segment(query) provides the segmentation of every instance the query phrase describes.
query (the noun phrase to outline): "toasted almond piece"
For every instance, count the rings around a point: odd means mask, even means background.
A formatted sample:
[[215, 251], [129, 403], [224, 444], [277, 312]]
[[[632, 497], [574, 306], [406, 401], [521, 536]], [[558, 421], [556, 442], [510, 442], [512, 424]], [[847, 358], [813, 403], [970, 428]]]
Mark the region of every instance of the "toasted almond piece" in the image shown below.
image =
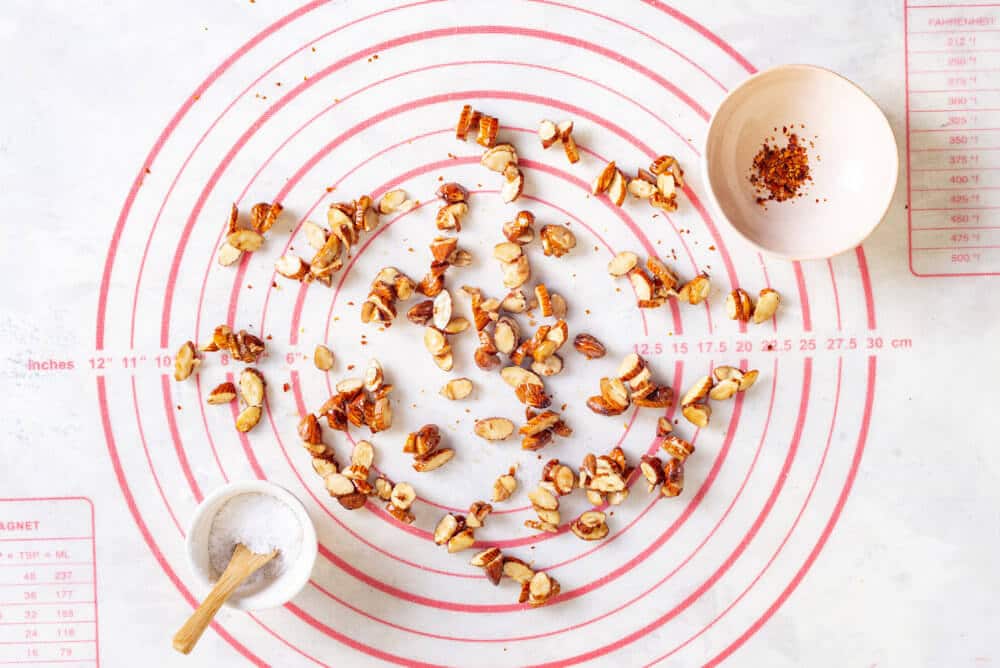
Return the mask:
[[240, 412], [236, 420], [236, 427], [239, 432], [248, 432], [259, 423], [262, 412], [261, 406], [249, 405]]
[[643, 199], [648, 199], [657, 190], [656, 186], [640, 178], [634, 178], [629, 180], [627, 188], [629, 194], [636, 198]]
[[651, 278], [640, 268], [634, 268], [628, 275], [629, 278], [638, 300], [647, 302], [651, 300], [653, 296], [653, 291], [654, 287]]
[[501, 370], [501, 376], [508, 385], [515, 388], [523, 384], [529, 384], [544, 387], [543, 381], [535, 374], [527, 370], [517, 366], [508, 366]]
[[546, 411], [530, 418], [526, 424], [519, 429], [519, 433], [526, 435], [534, 435], [551, 428], [560, 420], [559, 414], [552, 411]]
[[499, 352], [509, 355], [517, 347], [519, 340], [518, 324], [511, 318], [505, 316], [497, 320], [494, 330], [493, 342]]
[[427, 472], [439, 468], [452, 459], [454, 455], [454, 450], [450, 448], [442, 448], [444, 449], [435, 450], [424, 455], [417, 455], [414, 459], [413, 468], [419, 472]]
[[375, 452], [374, 448], [370, 442], [363, 440], [359, 440], [355, 445], [352, 451], [351, 458], [352, 466], [361, 467], [369, 469], [373, 466]]
[[503, 282], [504, 286], [511, 289], [521, 287], [531, 276], [530, 264], [526, 255], [522, 255], [515, 260], [503, 266]]
[[661, 155], [654, 159], [650, 164], [649, 171], [658, 176], [659, 175], [668, 172], [676, 160], [673, 156], [665, 155]]
[[492, 117], [485, 114], [481, 114], [479, 120], [479, 130], [476, 141], [480, 145], [486, 147], [494, 147], [499, 128], [498, 118]]
[[232, 245], [227, 240], [220, 248], [218, 254], [218, 263], [223, 266], [228, 266], [236, 262], [242, 255], [242, 251]]
[[515, 394], [519, 401], [529, 406], [536, 408], [547, 408], [551, 403], [551, 399], [545, 392], [543, 387], [529, 383], [525, 383], [515, 387]]
[[314, 353], [314, 364], [319, 370], [328, 371], [333, 367], [334, 361], [334, 357], [332, 351], [324, 345], [321, 344], [316, 346]]
[[331, 496], [338, 497], [353, 493], [355, 489], [353, 481], [342, 474], [335, 473], [324, 477], [324, 484], [328, 492]]
[[[561, 520], [561, 515], [558, 510], [541, 508], [536, 507], [535, 510], [537, 516], [541, 523], [550, 527], [555, 527], [557, 530]], [[544, 530], [550, 531], [552, 529], [546, 528]]]
[[293, 255], [283, 255], [275, 262], [275, 271], [279, 274], [287, 278], [295, 280], [301, 280], [309, 273], [310, 269], [309, 265], [300, 257]]
[[449, 553], [456, 553], [471, 548], [475, 542], [474, 532], [471, 529], [467, 528], [456, 533], [447, 543], [447, 549]]
[[175, 381], [182, 381], [191, 376], [195, 369], [200, 363], [194, 344], [190, 340], [182, 344], [175, 357], [174, 365], [175, 369], [174, 374]]
[[750, 388], [757, 380], [759, 373], [757, 370], [750, 370], [743, 373], [739, 383], [739, 391], [743, 392]]
[[567, 304], [564, 298], [558, 293], [552, 293], [551, 297], [553, 309], [553, 316], [557, 318], [564, 319], [566, 318], [568, 310]]
[[336, 384], [335, 388], [338, 393], [347, 397], [352, 397], [361, 391], [364, 386], [364, 382], [362, 378], [351, 377], [349, 378], [343, 379]]
[[499, 476], [494, 483], [493, 488], [493, 495], [492, 500], [495, 502], [503, 501], [509, 498], [515, 492], [517, 485], [516, 479], [512, 473]]
[[501, 304], [502, 309], [511, 313], [521, 313], [527, 310], [528, 305], [526, 297], [523, 291], [518, 289], [510, 292], [504, 299]]
[[240, 393], [243, 399], [248, 405], [255, 406], [263, 406], [265, 382], [261, 373], [256, 369], [248, 367], [241, 372], [239, 379], [239, 385]]
[[758, 325], [770, 319], [775, 315], [780, 303], [780, 295], [772, 289], [766, 288], [760, 291], [757, 303], [753, 310], [753, 322]]
[[597, 338], [589, 334], [583, 333], [576, 335], [573, 344], [575, 349], [589, 359], [596, 359], [604, 357], [606, 353], [606, 348]]
[[416, 494], [414, 488], [408, 483], [402, 482], [395, 485], [392, 489], [390, 500], [393, 505], [402, 510], [408, 510], [416, 499]]
[[449, 349], [447, 352], [435, 355], [432, 358], [437, 366], [444, 371], [449, 372], [454, 368], [454, 358], [452, 353]]
[[664, 471], [665, 479], [661, 489], [662, 495], [666, 497], [676, 497], [683, 491], [684, 481], [684, 468], [683, 463], [680, 459], [673, 458], [664, 464]]
[[505, 440], [513, 434], [515, 427], [514, 423], [510, 419], [499, 417], [483, 418], [476, 421], [474, 427], [474, 432], [483, 439], [494, 441]]
[[206, 400], [208, 404], [216, 405], [230, 403], [236, 398], [236, 389], [233, 383], [229, 382], [223, 382], [214, 388], [209, 394]]
[[608, 263], [608, 271], [611, 276], [618, 277], [625, 276], [638, 266], [638, 257], [635, 253], [628, 251], [621, 251]]
[[470, 565], [478, 567], [484, 567], [488, 564], [498, 559], [502, 561], [503, 556], [499, 548], [495, 547], [491, 547], [474, 555], [470, 561]]
[[469, 396], [472, 392], [473, 388], [473, 384], [471, 380], [465, 377], [449, 380], [441, 389], [440, 394], [450, 400], [460, 400]]
[[523, 255], [523, 251], [520, 245], [510, 242], [504, 242], [495, 245], [493, 254], [496, 259], [506, 264], [513, 262]]
[[695, 451], [694, 445], [690, 442], [673, 435], [670, 435], [666, 437], [660, 447], [672, 457], [683, 461]]
[[436, 192], [436, 196], [448, 204], [467, 201], [468, 197], [468, 192], [462, 185], [456, 182], [447, 182], [438, 187]]
[[379, 498], [384, 501], [388, 501], [391, 499], [394, 486], [387, 478], [381, 477], [377, 477], [373, 486], [375, 494]]
[[710, 281], [707, 275], [701, 274], [684, 284], [678, 292], [679, 299], [693, 305], [699, 304], [706, 299], [710, 291]]
[[624, 381], [630, 381], [641, 373], [647, 366], [645, 360], [636, 353], [629, 353], [623, 360], [617, 372], [617, 377]]
[[433, 534], [434, 542], [438, 545], [444, 545], [460, 530], [464, 528], [465, 519], [450, 513], [443, 516], [436, 526]]
[[419, 325], [428, 325], [431, 321], [433, 317], [433, 300], [425, 300], [411, 307], [407, 312], [407, 319], [414, 324]]
[[699, 403], [692, 403], [682, 407], [682, 413], [687, 420], [696, 426], [701, 427], [707, 426], [711, 413], [711, 408], [707, 404]]
[[486, 517], [491, 513], [493, 509], [491, 505], [482, 501], [476, 501], [470, 505], [466, 518], [467, 526], [474, 528], [479, 528], [484, 525]]
[[595, 490], [588, 489], [585, 494], [588, 501], [591, 505], [596, 507], [604, 505], [606, 501], [604, 494]]
[[664, 477], [663, 466], [662, 462], [658, 457], [650, 455], [642, 455], [639, 467], [642, 474], [647, 481], [648, 491], [652, 491], [656, 486], [662, 484]]
[[619, 378], [602, 378], [600, 382], [601, 391], [601, 395], [609, 404], [622, 410], [628, 407], [630, 403], [629, 393], [624, 384]]
[[402, 204], [406, 199], [406, 192], [401, 189], [395, 189], [387, 192], [379, 199], [377, 209], [380, 214], [386, 215], [397, 211]]
[[611, 160], [603, 169], [594, 180], [592, 184], [592, 194], [597, 195], [607, 191], [616, 173], [618, 173], [615, 162]]
[[727, 295], [725, 305], [727, 317], [742, 322], [749, 320], [753, 308], [749, 295], [743, 290], [738, 288]]
[[[521, 225], [516, 221], [508, 221], [503, 225], [502, 230], [505, 237], [511, 242], [521, 245], [525, 245], [534, 240], [534, 232], [532, 228]], [[528, 213], [526, 212], [518, 212], [521, 213]]]
[[484, 152], [481, 158], [481, 165], [494, 172], [503, 173], [506, 167], [511, 164], [517, 165], [518, 157], [516, 151], [512, 145], [508, 144], [499, 144]]
[[384, 386], [384, 371], [379, 361], [373, 358], [369, 361], [364, 373], [364, 385], [366, 390], [373, 393], [377, 392]]
[[547, 289], [544, 283], [540, 283], [534, 288], [535, 295], [543, 316], [548, 317], [552, 315], [552, 303]]
[[562, 370], [564, 365], [560, 356], [555, 354], [551, 354], [542, 361], [533, 361], [531, 365], [532, 371], [541, 376], [547, 377], [559, 374]]
[[424, 340], [425, 348], [433, 355], [437, 355], [444, 354], [448, 349], [447, 337], [439, 330], [433, 327], [427, 326], [424, 331]]
[[433, 325], [439, 330], [443, 330], [447, 327], [451, 320], [452, 314], [452, 298], [449, 290], [444, 290], [435, 297], [433, 304]]
[[572, 231], [567, 227], [562, 225], [549, 224], [542, 227], [540, 234], [542, 242], [543, 251], [546, 256], [562, 257], [571, 251], [576, 245], [576, 238]]
[[542, 487], [537, 487], [528, 493], [528, 497], [535, 509], [555, 510], [559, 508], [559, 503], [556, 497], [550, 492]]
[[669, 198], [675, 195], [676, 191], [674, 178], [672, 174], [666, 173], [657, 174], [657, 190], [665, 197]]
[[341, 506], [348, 510], [356, 510], [364, 506], [367, 501], [367, 497], [366, 494], [360, 491], [355, 491], [351, 493], [336, 497]]
[[253, 252], [257, 250], [262, 246], [264, 238], [261, 234], [253, 230], [245, 229], [241, 229], [232, 233], [227, 236], [227, 243], [238, 250], [246, 252]]
[[562, 141], [565, 155], [570, 163], [573, 164], [577, 163], [580, 159], [579, 151], [576, 143], [571, 134], [565, 134]]
[[547, 149], [560, 139], [560, 134], [555, 123], [549, 120], [543, 120], [539, 123], [538, 133], [543, 149]]
[[505, 556], [503, 562], [503, 574], [521, 584], [525, 584], [531, 581], [535, 574], [533, 570], [523, 561], [514, 557]]
[[735, 367], [723, 365], [713, 368], [713, 375], [718, 381], [722, 381], [730, 379], [740, 380], [744, 373], [739, 369]]
[[633, 404], [638, 407], [653, 408], [667, 408], [673, 404], [673, 390], [667, 386], [659, 386], [653, 385], [651, 390], [640, 395], [633, 391], [632, 396]]
[[709, 393], [709, 397], [714, 400], [727, 400], [734, 396], [739, 390], [740, 384], [738, 380], [730, 378], [719, 382], [713, 387]]
[[315, 222], [307, 220], [302, 225], [302, 230], [309, 246], [316, 250], [320, 250], [325, 245], [328, 234], [327, 230]]
[[472, 124], [476, 118], [476, 113], [470, 105], [467, 104], [462, 107], [459, 120], [456, 127], [456, 138], [465, 141]]
[[528, 602], [530, 606], [535, 607], [543, 605], [559, 593], [559, 583], [554, 579], [544, 573], [537, 572], [528, 584], [528, 591], [529, 593]]
[[608, 198], [617, 206], [623, 206], [627, 192], [627, 186], [623, 174], [618, 170], [616, 170], [607, 190]]
[[648, 257], [646, 266], [655, 279], [659, 281], [661, 285], [661, 290], [669, 292], [675, 290], [679, 283], [679, 280], [674, 272], [664, 263], [658, 259], [653, 257]]
[[523, 192], [524, 178], [522, 171], [515, 165], [509, 163], [503, 172], [504, 178], [504, 182], [501, 187], [500, 192], [502, 200], [506, 203], [510, 203], [516, 201]]
[[665, 416], [658, 417], [656, 435], [659, 439], [665, 437], [673, 431], [673, 423]]
[[712, 376], [703, 376], [696, 380], [680, 401], [682, 406], [698, 402], [707, 397], [713, 385]]
[[589, 541], [600, 540], [606, 537], [609, 532], [609, 528], [604, 519], [605, 517], [604, 513], [593, 511], [589, 511], [584, 513], [570, 524], [570, 528], [573, 534], [582, 539]]
[[627, 380], [633, 393], [643, 394], [643, 387], [650, 391], [652, 390], [652, 373], [648, 367], [649, 366], [643, 366], [638, 373]]
[[449, 335], [461, 333], [469, 329], [471, 324], [465, 317], [453, 317], [443, 329], [444, 333]]
[[605, 416], [611, 416], [620, 415], [625, 409], [625, 407], [613, 404], [600, 395], [595, 395], [588, 398], [587, 403], [587, 407], [593, 412]]

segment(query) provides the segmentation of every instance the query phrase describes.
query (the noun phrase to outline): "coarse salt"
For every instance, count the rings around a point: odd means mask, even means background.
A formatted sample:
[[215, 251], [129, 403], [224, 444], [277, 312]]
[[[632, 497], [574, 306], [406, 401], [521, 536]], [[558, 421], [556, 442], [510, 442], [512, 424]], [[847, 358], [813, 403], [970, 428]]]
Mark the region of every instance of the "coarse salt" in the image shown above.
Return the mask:
[[259, 493], [246, 493], [233, 497], [224, 503], [213, 519], [208, 538], [208, 551], [212, 578], [217, 579], [226, 568], [237, 545], [241, 543], [254, 553], [265, 554], [278, 550], [276, 557], [250, 576], [237, 590], [237, 594], [246, 595], [260, 591], [283, 574], [289, 564], [294, 563], [301, 549], [302, 539], [302, 528], [293, 510], [286, 503], [271, 495]]

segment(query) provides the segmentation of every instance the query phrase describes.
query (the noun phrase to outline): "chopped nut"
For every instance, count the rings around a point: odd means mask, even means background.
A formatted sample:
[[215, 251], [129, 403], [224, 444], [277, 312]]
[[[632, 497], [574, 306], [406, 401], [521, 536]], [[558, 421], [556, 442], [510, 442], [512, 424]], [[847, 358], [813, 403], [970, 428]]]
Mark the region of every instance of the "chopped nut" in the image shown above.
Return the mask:
[[434, 542], [439, 545], [444, 545], [460, 531], [465, 528], [465, 518], [452, 514], [446, 514], [437, 524], [433, 534]]
[[530, 243], [534, 238], [533, 224], [534, 220], [534, 216], [528, 211], [519, 212], [514, 220], [504, 223], [502, 230], [505, 237], [511, 242], [520, 245], [524, 245]]
[[492, 501], [497, 502], [507, 500], [515, 491], [517, 487], [517, 482], [514, 474], [514, 470], [512, 466], [510, 473], [499, 476], [494, 483], [493, 488], [493, 494]]
[[425, 348], [433, 355], [440, 355], [446, 353], [449, 349], [446, 336], [438, 329], [429, 326], [424, 329], [424, 340]]
[[449, 372], [453, 369], [454, 363], [453, 353], [450, 350], [440, 354], [433, 355], [432, 358], [436, 365], [443, 371]]
[[626, 407], [613, 404], [600, 395], [595, 395], [588, 398], [587, 403], [587, 407], [593, 412], [605, 416], [613, 416], [622, 414]]
[[392, 488], [390, 499], [392, 504], [401, 510], [405, 510], [409, 509], [416, 498], [416, 494], [414, 488], [406, 482], [397, 484]]
[[354, 484], [352, 480], [340, 473], [335, 473], [324, 477], [324, 484], [328, 492], [331, 496], [338, 497], [344, 496], [355, 492]]
[[624, 176], [617, 168], [608, 187], [607, 192], [609, 199], [617, 206], [623, 206], [627, 192], [627, 188]]
[[695, 451], [694, 445], [687, 441], [676, 436], [671, 435], [666, 437], [660, 447], [672, 457], [683, 461]]
[[419, 472], [427, 472], [439, 468], [452, 459], [454, 455], [454, 450], [447, 448], [433, 451], [423, 455], [418, 455], [414, 457], [413, 468]]
[[367, 391], [374, 393], [384, 386], [384, 372], [382, 367], [378, 360], [373, 358], [369, 362], [365, 370], [364, 377], [364, 386]]
[[745, 391], [755, 383], [758, 377], [759, 373], [757, 370], [751, 370], [744, 373], [740, 379], [739, 388], [740, 392]]
[[516, 201], [523, 192], [524, 178], [522, 171], [516, 165], [508, 164], [503, 171], [504, 180], [500, 192], [502, 200], [506, 203], [510, 203]]
[[491, 513], [493, 509], [491, 505], [482, 501], [477, 501], [470, 505], [468, 513], [466, 517], [466, 525], [473, 528], [478, 528], [483, 526], [486, 517]]
[[529, 383], [524, 383], [515, 387], [515, 394], [520, 402], [535, 408], [546, 408], [551, 404], [551, 400], [545, 392], [542, 386]]
[[657, 457], [650, 455], [643, 455], [641, 459], [639, 467], [642, 474], [646, 480], [650, 492], [657, 486], [663, 483], [665, 478], [664, 474], [662, 461]]
[[767, 288], [760, 291], [757, 303], [753, 310], [752, 316], [754, 324], [760, 324], [772, 318], [775, 314], [778, 308], [780, 301], [780, 297], [778, 293], [771, 289]]
[[567, 305], [565, 299], [557, 293], [552, 293], [551, 296], [553, 316], [560, 319], [564, 319], [567, 314]]
[[555, 492], [561, 496], [566, 495], [572, 492], [576, 485], [576, 476], [571, 468], [560, 463], [559, 460], [550, 460], [546, 465], [543, 471], [542, 480], [551, 483]]
[[656, 432], [656, 436], [659, 438], [663, 438], [672, 432], [673, 426], [669, 418], [662, 416], [658, 418]]
[[552, 303], [547, 289], [544, 283], [539, 283], [535, 288], [534, 292], [543, 316], [548, 317], [552, 315]]
[[701, 427], [707, 426], [711, 413], [711, 408], [707, 404], [699, 403], [692, 403], [682, 407], [682, 413], [687, 420], [696, 426]]
[[352, 466], [357, 467], [361, 467], [365, 469], [370, 469], [374, 461], [374, 449], [371, 443], [365, 440], [361, 440], [356, 443], [352, 452], [351, 459]]
[[700, 401], [707, 397], [713, 385], [712, 376], [703, 376], [697, 380], [685, 394], [680, 402], [682, 406]]
[[364, 388], [364, 379], [353, 377], [340, 380], [335, 386], [336, 391], [343, 396], [352, 398], [358, 394]]
[[660, 283], [662, 291], [669, 292], [674, 290], [679, 284], [679, 280], [674, 272], [664, 263], [656, 258], [651, 257], [647, 259], [647, 268], [654, 277]]
[[594, 180], [592, 184], [592, 194], [598, 195], [608, 190], [616, 173], [618, 173], [615, 162], [611, 161], [606, 165], [598, 176]]
[[231, 246], [240, 251], [247, 252], [253, 252], [257, 250], [262, 246], [264, 238], [261, 234], [253, 230], [245, 229], [240, 229], [228, 235], [226, 241]]
[[575, 247], [576, 243], [575, 235], [567, 227], [560, 225], [549, 225], [543, 226], [540, 233], [544, 255], [549, 256], [562, 257]]
[[502, 268], [503, 274], [503, 282], [504, 286], [510, 289], [517, 288], [523, 285], [531, 277], [531, 271], [527, 255], [521, 255], [511, 262], [504, 264]]
[[589, 359], [598, 359], [606, 355], [606, 349], [602, 343], [595, 337], [589, 334], [582, 333], [575, 336], [573, 344], [575, 349]]
[[666, 497], [676, 497], [683, 491], [684, 481], [684, 466], [682, 460], [673, 458], [664, 464], [664, 472], [665, 480], [661, 488], [662, 495]]
[[510, 292], [504, 299], [501, 304], [503, 310], [513, 313], [521, 313], [527, 310], [528, 303], [525, 295], [523, 291], [518, 289]]
[[673, 390], [669, 387], [650, 384], [644, 388], [641, 394], [635, 391], [632, 394], [632, 402], [637, 406], [643, 408], [666, 408], [672, 405], [673, 401]]
[[457, 334], [468, 330], [471, 325], [467, 319], [463, 317], [453, 317], [443, 329], [445, 334]]
[[482, 114], [479, 119], [479, 130], [476, 142], [480, 145], [486, 147], [494, 147], [499, 128], [498, 118]]
[[233, 383], [229, 382], [223, 382], [217, 386], [211, 391], [206, 399], [207, 403], [215, 405], [230, 403], [236, 398], [236, 389]]
[[606, 514], [596, 511], [588, 511], [583, 513], [575, 520], [570, 524], [570, 528], [574, 535], [584, 540], [590, 541], [603, 539], [608, 535], [609, 529], [606, 523]]
[[515, 426], [512, 421], [506, 418], [496, 417], [477, 420], [474, 426], [475, 433], [482, 438], [493, 441], [504, 440], [508, 438], [513, 434]]
[[619, 408], [619, 413], [629, 406], [630, 402], [630, 396], [623, 382], [618, 378], [602, 378], [600, 382], [601, 396], [611, 406]]
[[618, 252], [608, 265], [608, 270], [609, 274], [615, 277], [621, 277], [628, 274], [638, 266], [638, 258], [635, 253], [628, 251]]
[[628, 182], [627, 190], [633, 197], [641, 199], [649, 199], [657, 190], [656, 185], [649, 182], [641, 178], [637, 177], [632, 179]]
[[263, 377], [257, 369], [247, 367], [241, 373], [239, 379], [239, 389], [245, 403], [251, 406], [263, 406], [264, 394], [265, 382]]
[[263, 234], [267, 232], [273, 226], [283, 209], [281, 203], [256, 203], [251, 209], [251, 225], [258, 233]]
[[448, 540], [447, 549], [449, 553], [456, 553], [471, 548], [475, 542], [474, 532], [469, 528], [458, 531], [451, 539]]
[[659, 304], [653, 299], [654, 295], [654, 285], [651, 278], [640, 268], [635, 268], [628, 275], [640, 307], [643, 307], [645, 303], [651, 306]]
[[468, 192], [463, 186], [456, 182], [449, 182], [441, 184], [436, 192], [436, 196], [448, 204], [467, 201], [468, 197]]
[[503, 560], [503, 574], [521, 584], [527, 584], [535, 575], [534, 571], [523, 561], [514, 557], [506, 556]]
[[387, 478], [379, 477], [375, 480], [374, 487], [375, 494], [382, 500], [387, 501], [390, 500], [394, 486]]
[[237, 416], [236, 423], [237, 430], [241, 432], [248, 432], [259, 423], [262, 412], [261, 406], [249, 405]]
[[545, 605], [549, 600], [558, 595], [560, 588], [559, 582], [542, 572], [535, 573], [535, 574], [527, 585], [528, 595], [527, 601], [530, 606], [535, 607]]
[[509, 165], [518, 163], [518, 157], [516, 151], [512, 145], [508, 144], [500, 144], [491, 148], [484, 152], [481, 158], [481, 165], [495, 172], [502, 173]]
[[509, 366], [501, 370], [501, 376], [506, 383], [510, 386], [516, 388], [524, 384], [528, 384], [535, 385], [541, 388], [544, 387], [542, 380], [535, 374], [525, 369], [515, 366]]
[[242, 251], [229, 244], [228, 242], [223, 243], [218, 252], [218, 263], [223, 266], [228, 266], [236, 262], [242, 255]]
[[692, 305], [698, 305], [707, 298], [710, 291], [710, 282], [707, 275], [701, 274], [683, 285], [678, 293], [678, 298]]
[[452, 312], [452, 298], [449, 291], [444, 290], [433, 300], [433, 323], [436, 328], [443, 331], [448, 325], [451, 320]]
[[380, 198], [377, 207], [379, 213], [385, 215], [395, 212], [403, 205], [403, 202], [407, 199], [405, 191], [401, 189], [395, 189], [387, 192]]
[[714, 400], [726, 400], [731, 398], [739, 391], [740, 383], [736, 378], [730, 378], [719, 382], [710, 390], [709, 397]]
[[727, 295], [726, 302], [726, 315], [731, 319], [745, 322], [749, 320], [753, 309], [753, 305], [749, 296], [744, 290], [738, 288]]
[[459, 120], [456, 127], [456, 138], [465, 141], [473, 123], [478, 121], [478, 115], [470, 105], [464, 105], [461, 111]]
[[450, 400], [460, 400], [469, 396], [473, 389], [473, 384], [471, 380], [463, 377], [451, 380], [442, 387], [440, 394]]
[[560, 123], [558, 127], [560, 134], [560, 138], [563, 144], [564, 152], [569, 162], [573, 164], [579, 161], [580, 157], [576, 143], [572, 136], [573, 125], [572, 121], [567, 120]]
[[[547, 377], [556, 375], [562, 371], [563, 367], [563, 362], [560, 356], [552, 353], [541, 361], [533, 361], [531, 365], [532, 371], [541, 376]], [[550, 340], [548, 343], [552, 343]]]
[[195, 347], [192, 341], [186, 341], [180, 348], [175, 357], [174, 367], [175, 365], [174, 377], [176, 381], [182, 381], [190, 377], [195, 369], [200, 363]]
[[513, 262], [523, 255], [523, 251], [519, 244], [509, 242], [505, 242], [495, 245], [493, 253], [495, 258], [505, 264]]
[[332, 351], [324, 345], [321, 344], [316, 346], [314, 353], [314, 364], [318, 370], [328, 371], [333, 367], [334, 359]]
[[549, 120], [542, 120], [539, 125], [538, 134], [542, 144], [543, 149], [547, 149], [560, 139], [560, 134], [555, 123]]
[[425, 300], [415, 305], [408, 310], [407, 315], [407, 319], [414, 324], [422, 326], [426, 325], [431, 322], [433, 315], [433, 310], [434, 304], [432, 300]]
[[528, 419], [527, 423], [519, 429], [519, 433], [526, 435], [534, 435], [549, 429], [559, 422], [560, 418], [559, 414], [552, 411], [545, 411]]
[[294, 280], [301, 280], [309, 275], [310, 267], [302, 258], [292, 255], [283, 255], [275, 262], [275, 271], [279, 274], [287, 278]]

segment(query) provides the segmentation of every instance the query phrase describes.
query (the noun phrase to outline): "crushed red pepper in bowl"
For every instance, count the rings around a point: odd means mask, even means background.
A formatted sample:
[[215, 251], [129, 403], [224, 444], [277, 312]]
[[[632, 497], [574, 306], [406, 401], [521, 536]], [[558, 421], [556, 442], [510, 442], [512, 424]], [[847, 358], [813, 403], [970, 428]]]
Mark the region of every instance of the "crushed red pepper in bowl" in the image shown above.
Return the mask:
[[807, 149], [800, 143], [798, 135], [786, 127], [781, 128], [788, 142], [783, 148], [777, 144], [774, 137], [765, 140], [753, 160], [749, 179], [758, 193], [756, 202], [764, 207], [768, 201], [783, 201], [804, 195], [802, 191], [811, 179]]

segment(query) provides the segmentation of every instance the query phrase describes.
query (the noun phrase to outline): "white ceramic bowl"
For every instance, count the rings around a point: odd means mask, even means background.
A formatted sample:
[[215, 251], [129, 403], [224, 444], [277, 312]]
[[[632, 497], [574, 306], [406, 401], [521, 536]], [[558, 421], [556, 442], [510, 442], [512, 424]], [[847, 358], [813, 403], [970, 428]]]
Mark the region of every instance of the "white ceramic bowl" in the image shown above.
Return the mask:
[[[880, 224], [892, 201], [898, 174], [898, 151], [892, 130], [882, 111], [868, 95], [849, 80], [829, 70], [809, 65], [784, 65], [755, 74], [729, 93], [710, 120], [702, 165], [711, 199], [732, 227], [750, 243], [766, 253], [792, 260], [827, 258], [857, 246]], [[753, 159], [767, 137], [775, 136], [783, 146], [782, 126], [794, 127], [808, 151], [812, 180], [803, 197], [780, 202], [770, 201], [765, 208], [756, 202], [757, 194], [748, 179]]]
[[281, 575], [265, 587], [247, 594], [236, 593], [227, 600], [226, 605], [239, 610], [257, 610], [281, 606], [298, 594], [308, 581], [317, 556], [318, 546], [315, 528], [303, 504], [292, 494], [281, 486], [265, 481], [235, 481], [218, 488], [208, 495], [197, 508], [191, 521], [186, 540], [189, 565], [202, 586], [204, 595], [214, 584], [209, 561], [208, 537], [213, 520], [223, 505], [233, 497], [250, 493], [258, 493], [272, 496], [286, 504], [291, 509], [301, 525], [302, 539], [300, 550], [296, 558], [287, 564]]

